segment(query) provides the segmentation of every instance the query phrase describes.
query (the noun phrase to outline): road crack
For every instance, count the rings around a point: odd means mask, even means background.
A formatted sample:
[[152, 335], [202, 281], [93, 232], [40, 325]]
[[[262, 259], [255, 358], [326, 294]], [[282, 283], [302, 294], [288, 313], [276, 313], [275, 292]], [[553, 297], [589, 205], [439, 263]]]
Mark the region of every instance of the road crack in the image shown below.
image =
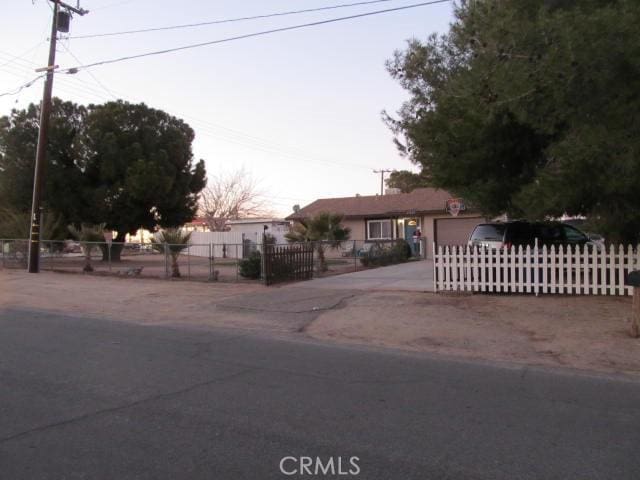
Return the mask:
[[48, 430], [84, 421], [99, 416], [117, 412], [158, 400], [175, 397], [196, 390], [196, 389], [224, 382], [235, 379], [256, 370], [255, 368], [248, 368], [236, 373], [210, 380], [197, 383], [175, 391], [161, 393], [147, 397], [128, 403], [91, 412], [49, 424], [28, 429], [0, 439], [0, 445], [15, 440], [22, 438], [35, 433], [41, 433]]

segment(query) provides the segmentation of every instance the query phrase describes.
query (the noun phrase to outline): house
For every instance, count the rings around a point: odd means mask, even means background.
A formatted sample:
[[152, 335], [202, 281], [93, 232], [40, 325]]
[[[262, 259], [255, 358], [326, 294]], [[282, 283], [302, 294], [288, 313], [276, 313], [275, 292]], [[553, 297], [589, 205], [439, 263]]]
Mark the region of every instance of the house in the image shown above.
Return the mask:
[[409, 193], [399, 193], [394, 189], [388, 189], [386, 195], [344, 197], [320, 199], [315, 201], [289, 216], [285, 219], [293, 221], [311, 217], [321, 212], [340, 213], [344, 215], [343, 226], [351, 228], [351, 239], [368, 241], [402, 239], [411, 239], [417, 228], [421, 230], [422, 237], [426, 239], [428, 256], [432, 250], [434, 241], [439, 245], [462, 245], [466, 243], [473, 228], [478, 224], [486, 220], [479, 212], [464, 205], [464, 201], [444, 190], [432, 188], [418, 188]]
[[209, 226], [207, 220], [203, 217], [196, 217], [189, 222], [185, 223], [182, 227], [183, 230], [187, 232], [206, 232], [210, 231]]

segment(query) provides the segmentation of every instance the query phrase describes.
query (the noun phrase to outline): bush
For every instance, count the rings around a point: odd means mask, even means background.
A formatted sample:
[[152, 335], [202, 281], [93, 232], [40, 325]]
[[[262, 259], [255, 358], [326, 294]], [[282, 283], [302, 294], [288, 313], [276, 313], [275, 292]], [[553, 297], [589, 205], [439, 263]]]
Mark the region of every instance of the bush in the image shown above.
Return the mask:
[[262, 262], [261, 255], [259, 251], [255, 251], [250, 254], [248, 258], [244, 259], [239, 262], [239, 271], [241, 276], [245, 278], [256, 279], [260, 278], [261, 274], [261, 266]]
[[410, 245], [404, 240], [398, 239], [395, 243], [393, 247], [392, 247], [395, 253], [395, 255], [399, 262], [404, 262], [408, 260], [412, 255], [412, 250]]
[[362, 265], [366, 267], [373, 266], [383, 266], [406, 262], [411, 255], [411, 247], [403, 239], [399, 239], [390, 244], [385, 244], [376, 242], [360, 259]]

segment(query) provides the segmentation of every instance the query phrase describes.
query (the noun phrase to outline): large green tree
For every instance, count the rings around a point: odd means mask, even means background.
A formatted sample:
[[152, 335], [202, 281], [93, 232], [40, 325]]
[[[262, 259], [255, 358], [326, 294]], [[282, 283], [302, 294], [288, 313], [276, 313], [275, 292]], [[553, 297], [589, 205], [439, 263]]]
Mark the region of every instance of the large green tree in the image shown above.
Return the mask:
[[585, 215], [613, 240], [638, 242], [640, 234], [640, 135], [640, 36], [636, 27], [640, 24], [640, 2], [633, 0], [479, 0], [460, 3], [455, 9], [455, 19], [445, 36], [432, 35], [424, 42], [413, 40], [387, 64], [390, 72], [411, 95], [395, 117], [387, 116], [401, 150], [420, 166], [434, 185], [460, 194], [488, 215], [504, 213], [538, 219], [562, 214]]
[[397, 171], [395, 169], [385, 181], [388, 188], [398, 188], [403, 193], [409, 193], [417, 188], [430, 186], [429, 178], [423, 172], [419, 173], [415, 173], [407, 170], [401, 170]]
[[193, 218], [197, 210], [198, 195], [206, 183], [206, 173], [203, 159], [195, 163], [191, 147], [195, 132], [184, 122], [160, 110], [153, 109], [143, 104], [132, 104], [120, 101], [88, 106], [86, 139], [87, 159], [84, 175], [85, 184], [89, 187], [88, 204], [92, 206], [92, 223], [105, 222], [107, 227], [117, 232], [114, 242], [123, 242], [126, 234], [132, 234], [140, 227], [151, 230], [158, 226], [168, 228], [180, 226]]
[[[159, 226], [169, 228], [179, 226], [192, 219], [196, 213], [199, 193], [207, 183], [203, 159], [195, 163], [191, 147], [195, 133], [186, 123], [164, 112], [144, 105], [120, 101], [84, 107], [55, 99], [49, 139], [46, 183], [44, 202], [47, 209], [63, 216], [68, 223], [106, 224], [106, 228], [117, 232], [112, 258], [117, 259], [124, 237], [140, 228], [152, 230]], [[30, 206], [39, 109], [32, 104], [25, 110], [13, 111], [10, 116], [0, 119], [0, 200], [18, 210], [28, 211]]]
[[[43, 203], [45, 210], [60, 218], [63, 224], [83, 222], [82, 213], [85, 205], [82, 199], [83, 187], [82, 172], [86, 158], [82, 144], [87, 112], [86, 108], [73, 103], [54, 99], [50, 121], [49, 140], [47, 152], [45, 196]], [[0, 204], [16, 212], [25, 213], [30, 212], [33, 188], [34, 165], [38, 134], [39, 116], [39, 108], [32, 104], [23, 110], [13, 110], [10, 115], [0, 118]], [[29, 214], [24, 217], [27, 224], [24, 228], [28, 231]]]

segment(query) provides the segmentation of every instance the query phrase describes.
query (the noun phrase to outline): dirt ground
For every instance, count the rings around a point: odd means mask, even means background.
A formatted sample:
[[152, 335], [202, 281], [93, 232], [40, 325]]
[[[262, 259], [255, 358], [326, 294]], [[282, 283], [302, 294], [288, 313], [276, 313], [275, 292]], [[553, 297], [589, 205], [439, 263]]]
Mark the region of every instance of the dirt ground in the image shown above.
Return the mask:
[[628, 334], [632, 299], [624, 297], [475, 295], [446, 295], [429, 293], [375, 292], [352, 298], [343, 309], [325, 312], [314, 321], [307, 331], [312, 337], [355, 343], [394, 347], [414, 351], [425, 351], [465, 357], [540, 365], [562, 366], [589, 370], [640, 374], [640, 339], [632, 339]]
[[[91, 264], [95, 274], [110, 275], [125, 275], [132, 269], [140, 269], [139, 277], [164, 279], [167, 275], [164, 255], [155, 253], [133, 254], [125, 251], [120, 262], [109, 263], [101, 261], [101, 254], [95, 253]], [[81, 273], [85, 264], [84, 256], [77, 254], [70, 255], [41, 257], [41, 271], [54, 271], [62, 273]], [[210, 268], [209, 259], [204, 257], [181, 255], [179, 262], [181, 276], [187, 279], [207, 281], [210, 275]], [[220, 281], [229, 282], [252, 282], [239, 275], [237, 260], [233, 259], [215, 259], [212, 266], [212, 270], [217, 271]], [[8, 266], [19, 270], [26, 268], [26, 259], [21, 262], [13, 261]]]
[[75, 316], [86, 316], [155, 325], [183, 323], [248, 328], [267, 328], [266, 324], [258, 319], [237, 318], [231, 311], [221, 315], [216, 313], [216, 304], [233, 297], [265, 288], [258, 283], [207, 283], [177, 279], [166, 280], [65, 273], [42, 272], [36, 275], [17, 270], [0, 270], [0, 308], [14, 308], [63, 313]]
[[[568, 367], [595, 371], [640, 374], [640, 340], [628, 337], [631, 298], [623, 297], [448, 295], [413, 292], [364, 291], [345, 293], [327, 308], [287, 309], [285, 303], [308, 302], [320, 293], [308, 288], [264, 287], [259, 284], [211, 283], [112, 277], [44, 272], [36, 275], [16, 270], [0, 270], [0, 308], [39, 310], [149, 324], [189, 324], [210, 327], [227, 327], [306, 336], [322, 340], [371, 345], [522, 364]], [[251, 301], [255, 304], [283, 305], [283, 309], [242, 308]]]

